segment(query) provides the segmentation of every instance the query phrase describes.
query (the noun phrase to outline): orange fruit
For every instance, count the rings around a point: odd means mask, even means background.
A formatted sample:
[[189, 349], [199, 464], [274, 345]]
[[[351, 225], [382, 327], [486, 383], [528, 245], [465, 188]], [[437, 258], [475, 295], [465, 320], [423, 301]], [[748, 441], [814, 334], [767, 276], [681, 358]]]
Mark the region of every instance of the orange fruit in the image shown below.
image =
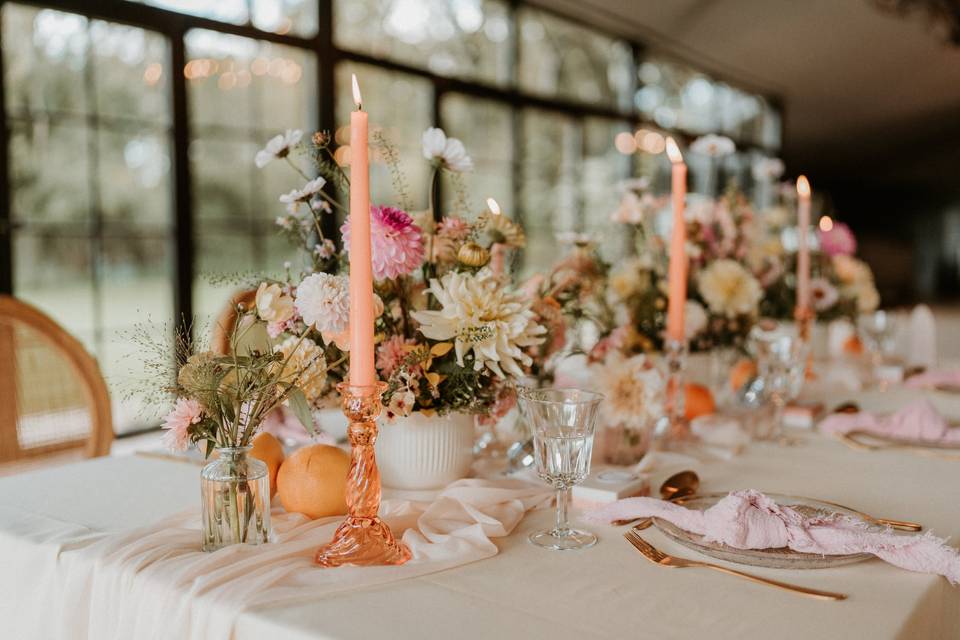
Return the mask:
[[277, 477], [279, 469], [284, 460], [284, 453], [282, 445], [276, 437], [269, 433], [264, 433], [257, 434], [252, 442], [251, 456], [264, 462], [268, 466], [271, 498], [276, 494], [277, 488]]
[[847, 339], [843, 346], [843, 352], [848, 355], [861, 355], [863, 352], [863, 343], [856, 334]]
[[757, 365], [753, 360], [747, 359], [742, 359], [735, 364], [730, 373], [730, 385], [733, 391], [736, 392], [743, 388], [746, 383], [757, 375]]
[[716, 409], [715, 401], [710, 390], [705, 386], [693, 383], [687, 383], [685, 386], [685, 400], [684, 407], [687, 420], [692, 420], [700, 416], [714, 413]]
[[350, 454], [338, 447], [320, 444], [302, 447], [282, 462], [277, 478], [278, 496], [284, 508], [289, 512], [301, 513], [312, 519], [348, 513], [345, 499], [346, 481], [351, 459]]

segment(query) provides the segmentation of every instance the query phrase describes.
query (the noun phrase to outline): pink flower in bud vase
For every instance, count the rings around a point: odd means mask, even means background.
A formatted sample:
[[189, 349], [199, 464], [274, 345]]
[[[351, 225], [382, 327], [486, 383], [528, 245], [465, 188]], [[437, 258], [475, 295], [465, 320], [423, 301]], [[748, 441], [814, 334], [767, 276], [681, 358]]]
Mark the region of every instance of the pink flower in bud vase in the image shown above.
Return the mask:
[[823, 252], [832, 257], [839, 255], [852, 255], [856, 252], [857, 246], [856, 238], [853, 233], [847, 225], [841, 222], [834, 222], [831, 228], [825, 231], [822, 228], [817, 230], [819, 243]]
[[192, 399], [178, 398], [173, 409], [166, 415], [162, 427], [165, 431], [163, 438], [163, 444], [173, 451], [185, 451], [189, 446], [190, 442], [189, 427], [201, 421], [203, 411], [202, 407], [198, 401]]
[[[376, 280], [391, 279], [412, 273], [422, 265], [425, 255], [421, 229], [405, 211], [390, 207], [371, 206], [371, 228], [373, 275]], [[344, 245], [349, 248], [350, 240], [350, 223], [349, 218], [341, 228]]]

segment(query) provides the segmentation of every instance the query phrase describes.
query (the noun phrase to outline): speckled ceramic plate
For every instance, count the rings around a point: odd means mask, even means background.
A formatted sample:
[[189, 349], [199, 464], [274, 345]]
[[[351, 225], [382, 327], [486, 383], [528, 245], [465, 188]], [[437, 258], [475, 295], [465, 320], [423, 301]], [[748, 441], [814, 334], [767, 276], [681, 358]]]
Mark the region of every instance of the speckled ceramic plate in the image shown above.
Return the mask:
[[[771, 568], [794, 569], [814, 569], [835, 567], [863, 561], [873, 556], [866, 553], [835, 555], [822, 555], [798, 552], [787, 548], [756, 549], [748, 550], [738, 549], [715, 542], [704, 542], [701, 535], [686, 531], [669, 522], [659, 518], [653, 518], [654, 525], [669, 537], [682, 545], [711, 557], [735, 563]], [[766, 494], [780, 505], [792, 507], [807, 516], [842, 514], [863, 520], [857, 513], [844, 508], [809, 498], [772, 494]], [[693, 497], [683, 502], [683, 507], [704, 510], [714, 505], [728, 494], [724, 492]], [[869, 525], [879, 531], [884, 529], [873, 525]]]

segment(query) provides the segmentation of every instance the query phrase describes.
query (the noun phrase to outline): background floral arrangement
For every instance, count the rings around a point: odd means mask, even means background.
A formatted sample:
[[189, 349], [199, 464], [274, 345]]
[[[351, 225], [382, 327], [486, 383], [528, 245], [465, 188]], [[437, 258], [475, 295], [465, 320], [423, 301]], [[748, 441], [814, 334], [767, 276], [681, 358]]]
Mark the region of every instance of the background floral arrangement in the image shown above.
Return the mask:
[[[827, 321], [842, 317], [853, 318], [859, 313], [872, 312], [880, 305], [880, 298], [875, 285], [872, 272], [868, 265], [854, 256], [857, 246], [855, 236], [846, 224], [834, 221], [829, 229], [816, 229], [816, 247], [811, 250], [811, 294], [813, 307], [817, 317]], [[761, 313], [766, 316], [782, 319], [793, 319], [796, 301], [796, 254], [786, 252], [783, 248], [779, 229], [773, 228], [763, 241], [771, 253], [777, 255], [780, 262], [775, 270], [769, 272], [769, 279], [765, 283], [765, 294], [761, 306]]]
[[[687, 215], [687, 250], [690, 261], [686, 318], [687, 337], [693, 350], [705, 350], [718, 346], [736, 346], [742, 343], [756, 319], [763, 290], [757, 277], [747, 261], [755, 237], [753, 212], [743, 194], [732, 186], [720, 200], [703, 199], [691, 202]], [[658, 202], [650, 197], [638, 196], [635, 191], [628, 200], [650, 203], [648, 207], [632, 216], [625, 215], [624, 210], [639, 210], [623, 201], [611, 218], [632, 228], [635, 242], [635, 256], [621, 263], [610, 275], [610, 287], [616, 303], [626, 308], [626, 326], [620, 332], [621, 336], [633, 342], [635, 350], [649, 351], [661, 349], [666, 324], [668, 245], [657, 227]]]
[[[469, 212], [459, 211], [435, 221], [433, 199], [424, 211], [413, 212], [387, 205], [371, 205], [372, 253], [376, 300], [376, 366], [380, 379], [388, 384], [383, 399], [388, 417], [404, 416], [416, 411], [482, 413], [504, 411], [511, 381], [529, 374], [546, 333], [528, 299], [510, 284], [505, 269], [508, 253], [525, 245], [524, 232], [489, 201], [490, 210], [468, 220]], [[254, 306], [257, 322], [264, 323], [273, 348], [295, 339], [302, 349], [324, 365], [324, 380], [311, 385], [305, 399], [310, 408], [322, 407], [335, 399], [335, 384], [346, 378], [349, 346], [349, 219], [340, 227], [342, 251], [333, 239], [324, 236], [322, 218], [345, 208], [329, 191], [345, 191], [350, 178], [334, 160], [331, 137], [320, 132], [304, 143], [298, 131], [275, 137], [257, 156], [258, 167], [277, 160], [286, 162], [306, 183], [279, 198], [288, 210], [276, 223], [308, 257], [309, 268], [300, 274], [288, 272], [285, 280], [260, 282]], [[431, 183], [438, 181], [442, 172], [455, 174], [472, 169], [472, 162], [461, 142], [432, 127], [423, 134], [423, 155], [433, 168]], [[396, 150], [378, 135], [381, 154], [390, 165], [400, 200], [407, 202]], [[292, 159], [293, 154], [306, 158], [319, 177], [313, 178]]]

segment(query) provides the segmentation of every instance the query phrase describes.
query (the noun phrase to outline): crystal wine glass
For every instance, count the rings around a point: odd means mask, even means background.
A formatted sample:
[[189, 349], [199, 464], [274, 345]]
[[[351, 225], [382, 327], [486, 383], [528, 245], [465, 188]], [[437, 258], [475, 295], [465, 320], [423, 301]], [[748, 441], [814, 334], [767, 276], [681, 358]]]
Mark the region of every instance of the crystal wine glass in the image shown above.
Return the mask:
[[589, 474], [595, 427], [602, 395], [584, 390], [572, 389], [546, 388], [546, 389], [518, 389], [519, 405], [533, 432], [535, 465], [539, 476], [557, 490], [557, 515], [555, 528], [532, 533], [529, 538], [533, 544], [553, 550], [565, 550], [586, 548], [595, 545], [597, 537], [590, 532], [569, 528], [568, 513], [572, 487], [583, 482]]
[[756, 435], [761, 439], [783, 441], [783, 417], [786, 404], [799, 394], [804, 381], [809, 345], [795, 332], [781, 326], [771, 328], [758, 325], [751, 333], [751, 342], [757, 358], [759, 375], [763, 382], [765, 391], [774, 408], [773, 421], [769, 432]]
[[858, 330], [863, 337], [874, 367], [880, 367], [896, 348], [895, 333], [896, 326], [894, 316], [882, 310], [878, 310], [872, 313], [863, 314], [858, 317]]

